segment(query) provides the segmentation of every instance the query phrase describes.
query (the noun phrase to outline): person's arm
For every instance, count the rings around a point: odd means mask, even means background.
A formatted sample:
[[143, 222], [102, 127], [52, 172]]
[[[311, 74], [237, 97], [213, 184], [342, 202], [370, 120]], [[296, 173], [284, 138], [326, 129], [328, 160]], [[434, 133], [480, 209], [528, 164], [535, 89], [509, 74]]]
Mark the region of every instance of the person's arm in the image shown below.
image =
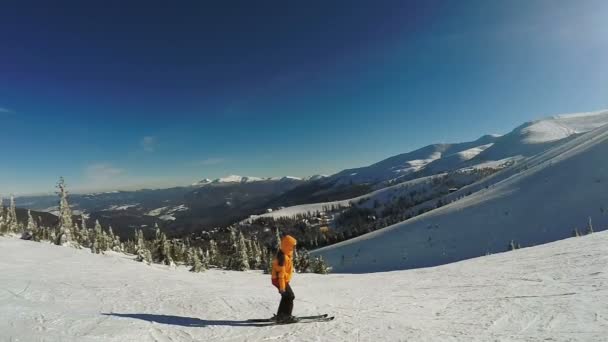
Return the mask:
[[286, 280], [285, 261], [285, 257], [283, 253], [279, 252], [277, 256], [277, 275], [279, 286], [279, 291], [280, 293], [284, 293], [286, 288], [286, 283], [285, 278]]

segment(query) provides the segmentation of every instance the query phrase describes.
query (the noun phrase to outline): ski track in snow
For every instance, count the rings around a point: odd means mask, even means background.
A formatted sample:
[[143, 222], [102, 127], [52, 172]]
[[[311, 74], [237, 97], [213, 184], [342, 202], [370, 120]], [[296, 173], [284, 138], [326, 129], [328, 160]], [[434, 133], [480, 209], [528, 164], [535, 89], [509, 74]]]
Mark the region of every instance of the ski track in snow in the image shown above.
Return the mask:
[[279, 297], [266, 275], [256, 272], [238, 272], [214, 270], [194, 275], [185, 269], [138, 263], [127, 256], [110, 252], [104, 255], [95, 255], [85, 249], [79, 250], [5, 237], [0, 237], [0, 341], [322, 341], [605, 341], [608, 331], [608, 231], [577, 238], [572, 238], [540, 246], [487, 256], [433, 268], [368, 274], [337, 274], [331, 275], [295, 274], [292, 283], [296, 296], [295, 315], [326, 313], [337, 316], [333, 322], [255, 327], [246, 319], [270, 317], [278, 305]]

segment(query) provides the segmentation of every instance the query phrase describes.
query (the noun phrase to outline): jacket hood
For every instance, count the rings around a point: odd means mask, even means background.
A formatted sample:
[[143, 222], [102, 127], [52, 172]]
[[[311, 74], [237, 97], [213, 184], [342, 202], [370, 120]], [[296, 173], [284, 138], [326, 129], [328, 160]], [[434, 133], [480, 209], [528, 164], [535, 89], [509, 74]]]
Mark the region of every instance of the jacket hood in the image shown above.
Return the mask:
[[291, 254], [295, 248], [297, 244], [297, 240], [293, 237], [289, 235], [285, 235], [281, 240], [281, 249], [284, 253]]

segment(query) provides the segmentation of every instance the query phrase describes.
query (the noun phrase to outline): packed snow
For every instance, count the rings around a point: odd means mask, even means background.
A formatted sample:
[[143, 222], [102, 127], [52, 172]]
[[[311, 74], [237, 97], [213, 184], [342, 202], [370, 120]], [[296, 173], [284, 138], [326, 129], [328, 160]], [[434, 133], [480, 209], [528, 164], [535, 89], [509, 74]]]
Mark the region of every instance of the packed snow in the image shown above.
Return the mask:
[[505, 250], [511, 240], [524, 246], [529, 246], [562, 239], [572, 235], [575, 228], [584, 233], [588, 228], [589, 220], [596, 231], [608, 228], [608, 138], [608, 124], [540, 154], [522, 161], [477, 183], [462, 189], [445, 197], [445, 204], [467, 192], [473, 194], [448, 205], [389, 227], [337, 244], [314, 251], [313, 254], [321, 255], [339, 272], [363, 272], [404, 269], [438, 265]]
[[604, 341], [608, 331], [608, 271], [608, 231], [433, 268], [370, 274], [295, 274], [292, 284], [296, 297], [294, 313], [298, 315], [325, 313], [337, 316], [332, 322], [266, 326], [257, 326], [245, 321], [250, 318], [265, 318], [271, 316], [278, 306], [279, 296], [267, 276], [258, 272], [210, 271], [199, 273], [157, 265], [148, 266], [122, 254], [95, 255], [84, 249], [73, 249], [0, 236], [0, 338], [4, 341], [141, 341], [476, 341]]

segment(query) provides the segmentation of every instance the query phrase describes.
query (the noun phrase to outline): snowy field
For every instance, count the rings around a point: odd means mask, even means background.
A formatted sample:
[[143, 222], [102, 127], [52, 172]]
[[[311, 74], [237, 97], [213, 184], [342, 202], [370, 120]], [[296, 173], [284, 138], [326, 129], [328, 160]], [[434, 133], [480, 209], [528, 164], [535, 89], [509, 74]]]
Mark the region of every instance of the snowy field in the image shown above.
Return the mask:
[[135, 262], [120, 254], [94, 255], [87, 251], [0, 237], [0, 341], [346, 341], [606, 341], [608, 329], [608, 231], [586, 236], [479, 258], [434, 268], [371, 274], [295, 275], [292, 283], [296, 296], [295, 314], [303, 315], [327, 312], [337, 316], [334, 322], [273, 326], [251, 326], [245, 319], [270, 316], [276, 308], [279, 296], [270, 284], [269, 277], [260, 273], [212, 271], [196, 274], [157, 265], [151, 266]]

